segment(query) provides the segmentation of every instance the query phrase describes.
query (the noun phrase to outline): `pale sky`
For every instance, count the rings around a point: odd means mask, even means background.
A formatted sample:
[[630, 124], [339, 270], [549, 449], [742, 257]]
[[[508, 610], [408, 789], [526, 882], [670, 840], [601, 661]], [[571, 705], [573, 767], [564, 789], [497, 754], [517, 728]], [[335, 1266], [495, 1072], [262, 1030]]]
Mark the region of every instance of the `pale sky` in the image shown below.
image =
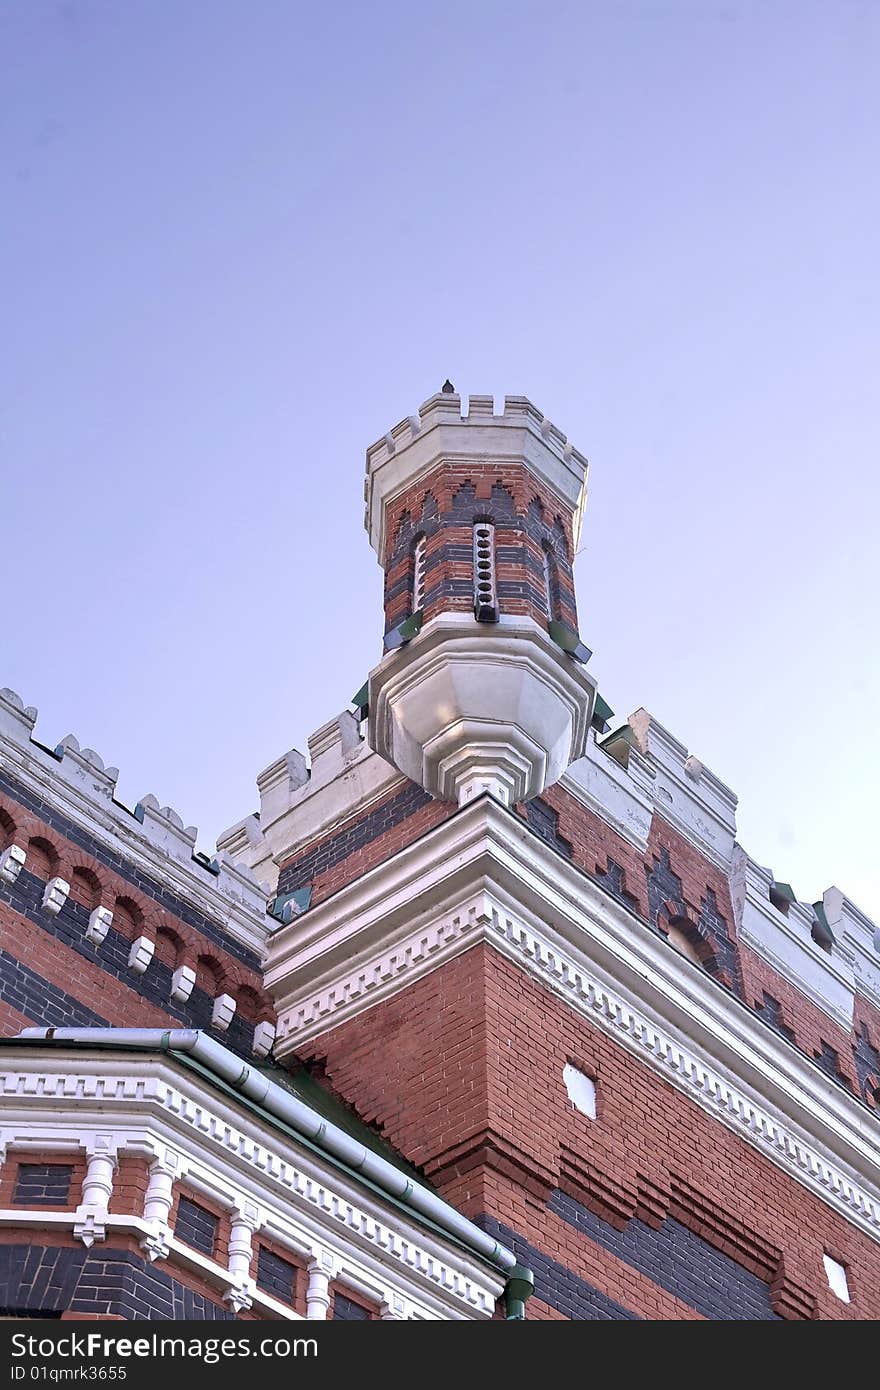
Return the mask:
[[740, 796], [740, 842], [808, 901], [833, 882], [880, 921], [878, 435], [880, 4], [875, 0], [577, 0], [306, 4], [285, 0], [0, 0], [1, 365], [0, 376], [0, 681], [40, 708], [37, 736], [52, 747], [69, 731], [121, 769], [119, 795], [130, 804], [149, 791], [200, 828], [200, 848], [257, 805], [255, 774], [348, 704], [381, 653], [381, 575], [361, 524], [364, 449], [450, 377], [462, 393], [527, 394], [591, 459], [590, 498], [577, 574], [581, 627], [603, 695], [621, 716], [643, 704]]

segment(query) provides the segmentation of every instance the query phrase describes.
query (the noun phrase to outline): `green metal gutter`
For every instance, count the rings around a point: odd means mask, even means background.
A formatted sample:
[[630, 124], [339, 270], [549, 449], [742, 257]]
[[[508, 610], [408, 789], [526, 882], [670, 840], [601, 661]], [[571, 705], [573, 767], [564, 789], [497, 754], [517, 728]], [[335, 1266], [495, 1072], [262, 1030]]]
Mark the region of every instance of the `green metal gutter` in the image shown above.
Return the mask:
[[198, 1030], [187, 1029], [29, 1028], [5, 1042], [18, 1045], [99, 1048], [168, 1053], [179, 1062], [208, 1079], [212, 1084], [321, 1157], [329, 1157], [336, 1167], [436, 1233], [482, 1259], [513, 1280], [521, 1293], [505, 1295], [519, 1308], [524, 1274], [512, 1251], [499, 1244], [440, 1197], [331, 1122], [221, 1044]]

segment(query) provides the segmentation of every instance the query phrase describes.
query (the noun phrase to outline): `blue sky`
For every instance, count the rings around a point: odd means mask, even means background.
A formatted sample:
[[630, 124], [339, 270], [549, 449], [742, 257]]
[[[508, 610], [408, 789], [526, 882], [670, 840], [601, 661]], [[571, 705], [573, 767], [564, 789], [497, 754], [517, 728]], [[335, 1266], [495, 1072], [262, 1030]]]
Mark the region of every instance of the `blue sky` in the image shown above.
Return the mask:
[[621, 715], [644, 704], [740, 795], [740, 840], [808, 900], [833, 882], [880, 920], [877, 455], [880, 4], [847, 0], [525, 2], [306, 4], [285, 0], [0, 0], [0, 176], [3, 180], [0, 560], [4, 593], [0, 678], [41, 710], [37, 734], [52, 745], [70, 731], [121, 769], [119, 794], [131, 803], [150, 790], [201, 829], [200, 846], [256, 805], [255, 774], [346, 705], [380, 655], [381, 575], [361, 525], [364, 448], [450, 377], [462, 392], [526, 393], [591, 459], [590, 500], [577, 576], [582, 631], [604, 696]]

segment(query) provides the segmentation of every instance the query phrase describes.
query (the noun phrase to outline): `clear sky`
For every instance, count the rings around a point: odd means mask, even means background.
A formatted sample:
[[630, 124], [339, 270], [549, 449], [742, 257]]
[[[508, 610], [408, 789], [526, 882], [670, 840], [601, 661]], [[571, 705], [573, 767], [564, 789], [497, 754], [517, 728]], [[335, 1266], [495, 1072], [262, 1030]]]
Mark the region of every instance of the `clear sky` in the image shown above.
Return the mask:
[[345, 706], [381, 653], [380, 572], [361, 525], [364, 448], [450, 377], [461, 392], [525, 393], [591, 458], [590, 501], [577, 575], [582, 633], [605, 699], [623, 716], [643, 704], [740, 795], [740, 841], [807, 900], [833, 882], [880, 921], [878, 438], [880, 4], [875, 0], [540, 0], [422, 0], [316, 4], [275, 0], [0, 0], [1, 365], [0, 382], [0, 679], [41, 709], [37, 735], [52, 746], [70, 731], [122, 769], [118, 794], [130, 804], [149, 791], [200, 827], [200, 847], [256, 806], [255, 774]]

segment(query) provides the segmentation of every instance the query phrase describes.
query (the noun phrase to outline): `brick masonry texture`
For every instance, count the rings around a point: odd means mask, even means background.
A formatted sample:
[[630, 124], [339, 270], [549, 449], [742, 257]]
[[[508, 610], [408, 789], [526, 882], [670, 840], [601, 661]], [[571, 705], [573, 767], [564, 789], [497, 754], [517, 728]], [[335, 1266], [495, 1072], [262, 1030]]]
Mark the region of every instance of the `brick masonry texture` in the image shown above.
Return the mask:
[[[707, 1266], [706, 1244], [771, 1289], [772, 1311], [787, 1316], [872, 1319], [880, 1315], [880, 1248], [841, 1216], [491, 947], [479, 945], [310, 1044], [306, 1055], [323, 1060], [329, 1082], [469, 1216], [492, 1216], [577, 1277], [641, 1318], [701, 1316], [687, 1301]], [[690, 1244], [675, 1230], [676, 1248], [690, 1269], [676, 1294], [667, 1290], [669, 1246], [660, 1241], [653, 1251], [655, 1278], [637, 1266], [639, 1229], [614, 1249], [563, 1218], [550, 1202], [558, 1190], [623, 1233], [634, 1220], [661, 1230], [669, 1218], [700, 1239]], [[599, 1114], [591, 1122], [570, 1107], [561, 1076], [567, 1061], [596, 1078]], [[852, 1271], [853, 1303], [845, 1305], [829, 1294], [821, 1259], [828, 1249]], [[731, 1288], [730, 1267], [715, 1260], [712, 1275]]]
[[292, 858], [282, 865], [277, 890], [281, 894], [312, 884], [312, 903], [319, 902], [382, 862], [457, 811], [454, 804], [434, 800], [420, 787], [408, 781], [401, 788], [343, 824], [340, 828]]
[[130, 1250], [101, 1247], [87, 1250], [80, 1246], [61, 1247], [26, 1244], [0, 1244], [0, 1308], [5, 1316], [85, 1315], [114, 1316], [132, 1320], [230, 1320], [234, 1315], [220, 1303], [184, 1285], [165, 1271], [152, 1266]]
[[[827, 1056], [825, 1046], [832, 1046], [839, 1056], [839, 1069], [822, 1068], [838, 1083], [876, 1109], [880, 1102], [874, 1098], [880, 1076], [874, 1069], [874, 1039], [880, 1040], [880, 1014], [860, 999], [856, 1034], [850, 1037], [754, 953], [736, 940], [729, 885], [724, 874], [658, 815], [653, 818], [646, 857], [557, 784], [535, 800], [516, 809], [539, 839], [578, 867], [662, 936], [672, 920], [685, 924], [704, 958], [704, 967], [722, 987], [737, 995], [752, 1011], [814, 1061]], [[284, 892], [312, 884], [312, 902], [322, 901], [457, 812], [454, 804], [432, 801], [422, 789], [406, 781], [399, 789], [293, 857], [282, 868], [278, 890]], [[764, 996], [769, 993], [776, 1002], [771, 1015], [765, 1012]], [[861, 1076], [856, 1075], [853, 1049], [859, 1049]]]
[[[0, 793], [5, 793], [13, 804], [8, 807], [16, 823], [22, 823], [16, 807], [22, 808], [68, 842], [69, 846], [81, 852], [128, 885], [152, 900], [156, 905], [192, 928], [227, 954], [254, 970], [259, 969], [259, 960], [254, 953], [223, 931], [222, 927], [149, 875], [136, 868], [122, 853], [115, 852], [59, 812], [49, 803], [34, 796], [4, 770], [0, 769]], [[40, 834], [40, 826], [27, 829], [29, 834]]]
[[[98, 948], [84, 939], [89, 911], [70, 897], [58, 915], [50, 917], [41, 906], [44, 882], [24, 869], [14, 885], [0, 884], [0, 922], [4, 939], [17, 946], [17, 954], [31, 961], [43, 958], [46, 969], [57, 977], [55, 982], [35, 973], [0, 949], [0, 996], [27, 1015], [32, 1022], [52, 1026], [99, 1026], [111, 1020], [118, 1026], [120, 1021], [147, 1026], [186, 1026], [212, 1031], [213, 997], [197, 985], [185, 1005], [170, 999], [172, 967], [155, 955], [144, 974], [136, 974], [127, 966], [131, 940], [113, 927]], [[251, 1052], [254, 1024], [237, 1012], [222, 1039], [237, 1051]], [[61, 986], [80, 980], [80, 993], [90, 1000], [105, 999], [105, 1017], [82, 1005]], [[61, 945], [60, 953], [47, 939], [46, 948], [41, 951], [34, 936], [52, 938]], [[68, 950], [81, 959], [78, 963], [67, 958]], [[21, 914], [17, 921], [11, 912]]]
[[60, 987], [51, 983], [0, 948], [0, 997], [25, 1015], [29, 1022], [39, 1026], [60, 1027], [74, 1027], [109, 1026], [109, 1020], [87, 1008]]
[[20, 1163], [18, 1167], [13, 1200], [15, 1204], [28, 1207], [47, 1206], [67, 1206], [69, 1199], [73, 1169], [72, 1165]]
[[533, 1314], [535, 1302], [544, 1305], [570, 1320], [637, 1320], [639, 1316], [623, 1307], [491, 1216], [484, 1216], [476, 1221], [487, 1233], [513, 1250], [519, 1262], [532, 1270], [535, 1281], [534, 1302], [529, 1302], [528, 1317]]
[[858, 1082], [862, 1098], [875, 1106], [880, 1105], [880, 1054], [871, 1042], [866, 1025], [861, 1023], [854, 1048], [854, 1056]]
[[217, 1242], [219, 1223], [218, 1217], [183, 1194], [178, 1201], [176, 1220], [174, 1228], [175, 1235], [186, 1244], [208, 1256], [213, 1256]]
[[577, 617], [571, 565], [572, 543], [572, 513], [521, 465], [452, 465], [444, 463], [392, 502], [387, 511], [388, 550], [384, 559], [386, 631], [411, 613], [414, 546], [419, 537], [425, 536], [425, 594], [423, 610], [427, 619], [442, 610], [472, 612], [474, 599], [472, 529], [476, 522], [491, 522], [495, 528], [495, 563], [499, 604], [503, 613], [529, 615], [546, 628], [548, 621], [544, 564], [545, 551], [551, 556], [551, 588], [553, 616], [577, 629]]
[[334, 1292], [331, 1316], [333, 1320], [371, 1320], [371, 1313], [367, 1308], [338, 1292]]
[[562, 1219], [642, 1272], [707, 1318], [715, 1320], [769, 1320], [777, 1318], [770, 1305], [770, 1289], [765, 1282], [672, 1218], [667, 1218], [657, 1230], [633, 1217], [621, 1232], [563, 1192], [557, 1191], [551, 1195], [550, 1206]]
[[[538, 835], [552, 848], [567, 857], [660, 934], [678, 916], [691, 926], [688, 934], [705, 945], [706, 966], [719, 984], [737, 995], [753, 1012], [813, 1060], [823, 1059], [822, 1066], [828, 1075], [875, 1110], [879, 1104], [867, 1083], [871, 1065], [871, 1053], [880, 1041], [880, 1012], [861, 996], [857, 996], [855, 1029], [850, 1035], [748, 947], [737, 941], [729, 884], [723, 872], [658, 815], [653, 815], [647, 857], [638, 851], [559, 784], [544, 792], [539, 809], [517, 808]], [[833, 1048], [839, 1058], [839, 1070], [828, 1066], [826, 1046]], [[765, 993], [775, 1001], [770, 1015], [765, 1011]], [[861, 1079], [857, 1074], [855, 1053], [860, 1057]]]

